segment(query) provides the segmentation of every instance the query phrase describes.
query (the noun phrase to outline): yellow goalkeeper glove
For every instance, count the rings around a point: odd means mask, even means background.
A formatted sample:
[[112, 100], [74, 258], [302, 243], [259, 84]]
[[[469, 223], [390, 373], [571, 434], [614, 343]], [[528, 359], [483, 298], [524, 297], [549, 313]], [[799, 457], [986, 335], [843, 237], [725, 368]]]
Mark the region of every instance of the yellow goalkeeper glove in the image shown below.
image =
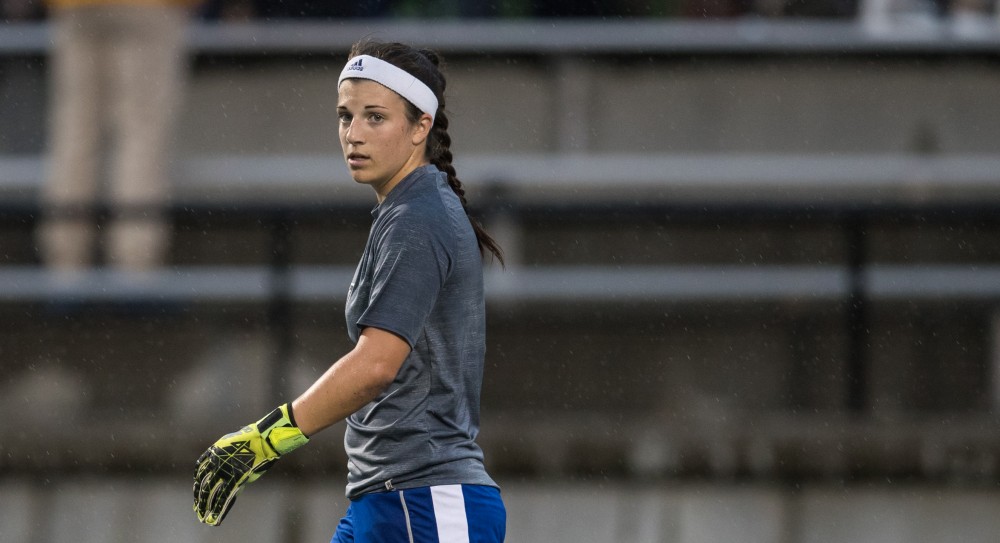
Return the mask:
[[200, 522], [215, 526], [220, 525], [234, 503], [236, 498], [246, 485], [256, 480], [283, 455], [307, 443], [308, 439], [295, 424], [290, 403], [280, 406], [257, 422], [238, 431], [224, 436], [216, 442], [198, 459], [194, 480], [194, 510]]

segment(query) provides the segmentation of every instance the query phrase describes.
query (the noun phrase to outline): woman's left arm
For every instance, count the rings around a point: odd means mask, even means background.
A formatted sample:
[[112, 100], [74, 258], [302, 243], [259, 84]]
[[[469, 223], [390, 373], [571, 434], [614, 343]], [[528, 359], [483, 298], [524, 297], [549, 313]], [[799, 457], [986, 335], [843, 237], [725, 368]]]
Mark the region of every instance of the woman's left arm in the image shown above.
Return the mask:
[[392, 383], [411, 349], [408, 343], [396, 334], [378, 328], [368, 327], [363, 330], [355, 347], [331, 366], [312, 386], [292, 403], [292, 407], [296, 424], [306, 436], [310, 436], [344, 419], [376, 398]]

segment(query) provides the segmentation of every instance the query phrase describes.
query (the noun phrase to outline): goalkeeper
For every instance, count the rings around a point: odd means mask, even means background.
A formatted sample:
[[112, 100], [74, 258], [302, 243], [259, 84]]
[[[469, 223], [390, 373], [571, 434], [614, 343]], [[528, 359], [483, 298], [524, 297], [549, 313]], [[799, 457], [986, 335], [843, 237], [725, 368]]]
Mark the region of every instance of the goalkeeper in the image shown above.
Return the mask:
[[198, 460], [194, 483], [194, 510], [201, 522], [221, 525], [239, 493], [284, 455], [307, 443], [310, 435], [346, 418], [345, 446], [348, 458], [347, 496], [351, 503], [333, 535], [332, 543], [453, 542], [503, 542], [507, 515], [497, 485], [485, 470], [482, 451], [476, 442], [485, 351], [485, 307], [483, 285], [483, 255], [489, 251], [503, 264], [498, 245], [465, 210], [464, 189], [455, 175], [444, 107], [445, 82], [436, 53], [403, 45], [364, 41], [354, 45], [338, 86], [339, 137], [352, 179], [373, 189], [378, 202], [368, 240], [346, 298], [347, 333], [356, 345], [298, 398], [277, 408], [258, 421], [218, 440]]

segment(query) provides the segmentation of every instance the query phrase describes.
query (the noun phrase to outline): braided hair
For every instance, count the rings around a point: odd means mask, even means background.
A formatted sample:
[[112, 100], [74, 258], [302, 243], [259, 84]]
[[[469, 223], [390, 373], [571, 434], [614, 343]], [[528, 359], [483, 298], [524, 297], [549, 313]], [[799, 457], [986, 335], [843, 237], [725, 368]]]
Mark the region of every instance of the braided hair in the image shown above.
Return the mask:
[[[464, 188], [457, 176], [452, 162], [453, 156], [450, 150], [451, 138], [448, 133], [449, 121], [444, 110], [445, 106], [444, 93], [446, 82], [440, 68], [441, 58], [436, 52], [426, 49], [417, 49], [405, 44], [397, 43], [386, 43], [370, 40], [363, 40], [353, 45], [347, 58], [352, 58], [359, 55], [369, 55], [390, 63], [412, 75], [425, 84], [434, 92], [439, 104], [427, 142], [426, 155], [427, 160], [447, 175], [448, 183], [461, 202], [468, 216], [468, 211]], [[504, 262], [502, 249], [473, 216], [468, 217], [475, 233], [480, 253], [484, 255], [488, 250], [503, 266]], [[422, 112], [405, 98], [407, 117], [411, 122], [416, 123]]]

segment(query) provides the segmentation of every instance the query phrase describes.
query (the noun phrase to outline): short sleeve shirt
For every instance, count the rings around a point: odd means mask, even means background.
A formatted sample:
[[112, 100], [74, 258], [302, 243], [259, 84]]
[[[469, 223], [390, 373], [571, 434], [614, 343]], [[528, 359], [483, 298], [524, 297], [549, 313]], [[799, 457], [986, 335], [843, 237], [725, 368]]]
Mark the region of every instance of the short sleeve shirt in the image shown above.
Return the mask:
[[479, 408], [485, 349], [485, 311], [482, 264], [476, 237], [461, 202], [449, 186], [446, 175], [430, 164], [407, 175], [372, 212], [374, 219], [363, 254], [350, 287], [345, 310], [349, 337], [356, 343], [363, 328], [374, 327], [394, 333], [406, 341], [412, 349], [392, 384], [372, 402], [348, 417], [345, 444], [348, 457], [348, 498], [389, 488], [409, 488], [442, 484], [475, 484], [496, 485], [484, 470], [482, 451], [475, 442], [479, 427]]

